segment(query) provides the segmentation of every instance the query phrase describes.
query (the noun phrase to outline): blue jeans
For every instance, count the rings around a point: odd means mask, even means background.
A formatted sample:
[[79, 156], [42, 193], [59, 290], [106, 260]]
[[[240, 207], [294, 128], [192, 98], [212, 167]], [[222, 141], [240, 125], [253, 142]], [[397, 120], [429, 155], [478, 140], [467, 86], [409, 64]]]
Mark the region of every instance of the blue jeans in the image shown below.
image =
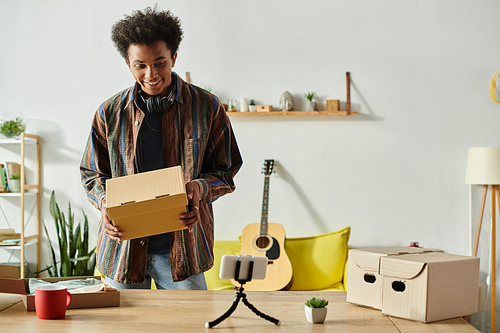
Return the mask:
[[191, 276], [184, 280], [179, 282], [174, 282], [171, 275], [170, 258], [170, 253], [164, 254], [148, 254], [146, 273], [145, 282], [142, 284], [124, 284], [114, 281], [107, 277], [106, 280], [113, 286], [118, 289], [151, 289], [151, 279], [154, 279], [157, 289], [180, 290], [207, 290], [205, 278], [203, 273], [199, 273]]

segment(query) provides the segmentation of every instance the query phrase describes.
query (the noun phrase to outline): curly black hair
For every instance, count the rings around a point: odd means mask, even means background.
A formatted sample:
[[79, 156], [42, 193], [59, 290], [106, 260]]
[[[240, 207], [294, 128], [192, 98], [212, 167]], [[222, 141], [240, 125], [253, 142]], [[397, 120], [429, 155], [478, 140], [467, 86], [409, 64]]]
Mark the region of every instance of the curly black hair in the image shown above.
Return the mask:
[[170, 50], [173, 57], [177, 51], [183, 36], [183, 32], [180, 26], [180, 20], [169, 11], [165, 11], [159, 10], [156, 5], [154, 8], [148, 7], [142, 11], [138, 10], [129, 15], [125, 15], [125, 18], [115, 23], [112, 27], [112, 33], [111, 38], [115, 46], [124, 59], [128, 61], [128, 49], [130, 44], [134, 44], [149, 45], [157, 41], [162, 40], [166, 42], [167, 46]]

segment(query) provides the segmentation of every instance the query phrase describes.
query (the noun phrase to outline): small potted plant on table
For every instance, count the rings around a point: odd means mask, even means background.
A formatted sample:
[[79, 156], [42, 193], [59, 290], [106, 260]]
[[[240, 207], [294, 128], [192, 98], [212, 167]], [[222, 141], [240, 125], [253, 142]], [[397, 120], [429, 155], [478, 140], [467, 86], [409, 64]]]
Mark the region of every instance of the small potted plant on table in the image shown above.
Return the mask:
[[314, 297], [306, 302], [305, 303], [305, 312], [307, 320], [312, 323], [323, 323], [325, 320], [327, 314], [327, 310], [326, 306], [328, 305], [328, 301], [324, 299], [318, 299]]

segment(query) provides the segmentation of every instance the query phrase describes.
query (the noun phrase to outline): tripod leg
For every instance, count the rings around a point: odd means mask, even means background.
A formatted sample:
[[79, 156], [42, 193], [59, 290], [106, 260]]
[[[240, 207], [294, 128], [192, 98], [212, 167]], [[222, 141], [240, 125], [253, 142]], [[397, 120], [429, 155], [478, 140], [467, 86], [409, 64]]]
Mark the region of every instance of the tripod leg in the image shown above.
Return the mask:
[[280, 326], [280, 321], [277, 319], [267, 315], [261, 312], [257, 309], [246, 299], [246, 295], [244, 293], [243, 296], [242, 300], [245, 305], [257, 315], [262, 318], [267, 320], [273, 323], [278, 326]]
[[215, 320], [210, 322], [206, 322], [205, 325], [206, 328], [211, 328], [217, 325], [229, 317], [235, 310], [242, 296], [241, 292], [237, 292], [237, 294], [230, 308], [221, 316]]

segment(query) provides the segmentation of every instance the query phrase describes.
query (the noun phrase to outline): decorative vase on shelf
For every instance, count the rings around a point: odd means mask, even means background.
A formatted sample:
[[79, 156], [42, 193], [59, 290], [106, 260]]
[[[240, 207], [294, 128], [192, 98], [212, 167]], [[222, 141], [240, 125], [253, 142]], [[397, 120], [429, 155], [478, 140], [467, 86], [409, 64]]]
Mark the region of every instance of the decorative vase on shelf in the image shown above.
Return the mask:
[[238, 111], [236, 107], [237, 100], [235, 99], [229, 99], [228, 102], [228, 107], [227, 111], [230, 112], [234, 112]]
[[306, 103], [306, 111], [317, 111], [317, 105], [316, 101], [311, 101], [307, 100]]
[[247, 112], [249, 111], [249, 107], [247, 98], [243, 98], [241, 99], [240, 100], [240, 110], [238, 111], [243, 112]]
[[0, 133], [4, 136], [10, 138], [19, 136], [23, 132], [25, 131], [26, 125], [24, 116], [21, 112], [17, 111], [3, 111], [0, 115]]

